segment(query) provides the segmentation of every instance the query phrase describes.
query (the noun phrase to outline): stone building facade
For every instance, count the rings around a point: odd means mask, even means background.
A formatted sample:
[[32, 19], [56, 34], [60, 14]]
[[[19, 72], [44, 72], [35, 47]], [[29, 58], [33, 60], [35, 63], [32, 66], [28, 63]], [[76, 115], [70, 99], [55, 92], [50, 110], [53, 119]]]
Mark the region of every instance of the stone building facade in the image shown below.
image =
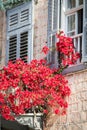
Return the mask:
[[[47, 120], [46, 126], [44, 126], [44, 130], [86, 130], [87, 128], [87, 64], [82, 62], [79, 62], [79, 64], [74, 66], [72, 66], [66, 70], [65, 70], [64, 74], [67, 79], [68, 79], [71, 90], [71, 95], [69, 99], [66, 100], [69, 100], [69, 106], [67, 110], [67, 115], [63, 116], [54, 115], [51, 112]], [[44, 45], [46, 45], [46, 42], [48, 39], [47, 35], [48, 36], [47, 32], [48, 28], [48, 0], [38, 0], [38, 4], [34, 4], [33, 15], [33, 22], [32, 27], [33, 25], [33, 58], [35, 58], [39, 59], [44, 57], [44, 54], [41, 54], [41, 50]], [[7, 25], [6, 18], [7, 20], [6, 12], [0, 11], [0, 67], [1, 69], [4, 64], [5, 66], [6, 52], [6, 29]], [[64, 13], [61, 13], [61, 10], [60, 12], [61, 14], [60, 22], [62, 22], [63, 16], [64, 18]], [[65, 23], [62, 23], [62, 28], [65, 29]], [[87, 8], [82, 5], [78, 8]], [[87, 0], [83, 0], [84, 3], [87, 4], [86, 1]], [[86, 45], [87, 43], [84, 36], [84, 39]], [[58, 28], [60, 25], [60, 23], [58, 23]], [[59, 6], [62, 3], [59, 3], [58, 8]], [[86, 33], [85, 30], [84, 33]], [[67, 16], [67, 11], [66, 14]], [[59, 9], [60, 10], [60, 7]], [[73, 11], [74, 13], [74, 10]]]

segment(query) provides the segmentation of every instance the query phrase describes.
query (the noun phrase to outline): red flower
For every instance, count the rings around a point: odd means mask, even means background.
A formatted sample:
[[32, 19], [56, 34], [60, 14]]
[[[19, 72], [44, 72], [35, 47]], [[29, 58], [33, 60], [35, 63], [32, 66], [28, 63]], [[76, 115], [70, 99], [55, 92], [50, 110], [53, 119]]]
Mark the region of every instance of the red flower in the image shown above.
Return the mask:
[[55, 114], [59, 114], [60, 110], [59, 112], [59, 109], [55, 109]]
[[49, 52], [49, 48], [46, 46], [45, 45], [42, 49], [42, 51], [45, 55], [46, 54]]
[[47, 114], [48, 112], [49, 111], [45, 109], [44, 111], [43, 109], [43, 113]]

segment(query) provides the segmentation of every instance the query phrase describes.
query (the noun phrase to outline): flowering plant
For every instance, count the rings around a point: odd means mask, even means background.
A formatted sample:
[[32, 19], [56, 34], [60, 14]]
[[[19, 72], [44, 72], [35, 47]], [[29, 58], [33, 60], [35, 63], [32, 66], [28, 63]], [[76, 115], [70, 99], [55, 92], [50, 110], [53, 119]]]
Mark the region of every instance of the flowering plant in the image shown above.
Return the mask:
[[[70, 95], [70, 89], [68, 85], [68, 81], [65, 78], [60, 72], [61, 67], [56, 69], [50, 69], [45, 60], [41, 59], [42, 60], [33, 60], [28, 64], [21, 60], [21, 59], [17, 59], [14, 63], [10, 61], [8, 62], [8, 66], [3, 67], [2, 71], [0, 73], [0, 112], [3, 117], [8, 120], [9, 119], [11, 120], [16, 118], [14, 117], [20, 114], [23, 114], [32, 110], [33, 111], [38, 112], [42, 112], [46, 114], [50, 111], [48, 111], [48, 106], [50, 106], [56, 114], [62, 114], [66, 113], [66, 109], [68, 106], [68, 104], [65, 97]], [[61, 55], [61, 63], [64, 67], [67, 65], [75, 63], [77, 59], [79, 56], [78, 54], [74, 52], [74, 48], [72, 39], [65, 36], [62, 36], [61, 33], [59, 34], [57, 34], [58, 41], [56, 45], [57, 45], [57, 51], [60, 51]], [[48, 47], [45, 46], [42, 50], [45, 54], [49, 51]]]

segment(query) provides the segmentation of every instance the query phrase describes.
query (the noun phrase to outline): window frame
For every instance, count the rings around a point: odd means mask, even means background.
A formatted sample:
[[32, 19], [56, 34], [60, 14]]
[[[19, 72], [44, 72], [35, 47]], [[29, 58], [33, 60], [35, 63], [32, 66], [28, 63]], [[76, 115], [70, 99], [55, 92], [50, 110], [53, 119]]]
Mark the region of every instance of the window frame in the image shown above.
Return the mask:
[[[84, 58], [85, 59], [83, 56], [85, 55], [83, 53], [85, 52], [82, 52], [82, 58], [81, 62], [77, 61], [77, 64], [73, 65], [70, 66], [63, 71], [64, 76], [66, 74], [71, 74], [76, 73], [80, 71], [85, 71], [83, 70], [87, 69], [87, 63], [84, 62], [85, 60], [82, 59]], [[82, 4], [78, 6], [78, 3], [76, 7], [76, 8], [67, 9], [67, 0], [66, 3], [64, 0], [63, 2], [64, 10], [63, 11], [65, 18], [65, 24], [67, 24], [66, 16], [67, 16], [80, 10], [83, 9], [83, 21], [84, 23], [85, 11], [86, 9], [85, 10], [84, 7], [86, 2], [85, 1], [87, 0], [83, 0], [83, 4]], [[84, 40], [84, 33], [83, 32], [78, 34], [77, 33], [74, 37], [73, 35], [72, 38], [76, 38], [77, 37], [82, 38], [82, 51], [85, 47], [85, 46], [83, 42]], [[66, 27], [62, 26], [65, 31], [65, 34], [67, 34], [67, 31]], [[83, 23], [83, 29], [84, 27], [85, 23], [84, 25]], [[86, 61], [87, 62], [87, 58]], [[86, 8], [87, 6], [85, 7]], [[83, 30], [84, 32], [84, 29]]]
[[[65, 20], [67, 27], [66, 25], [65, 31], [67, 35], [67, 29], [68, 31], [67, 25], [68, 27], [67, 23], [68, 25], [67, 20], [68, 22], [67, 17], [72, 15], [75, 14], [75, 19], [76, 17], [75, 24], [75, 35], [79, 34], [77, 33], [78, 31], [78, 24], [77, 26], [78, 20], [78, 15], [77, 14], [79, 10], [83, 9], [83, 5], [80, 5], [76, 4], [76, 8], [75, 6], [75, 8], [68, 9], [67, 6], [67, 4], [65, 2], [65, 13], [64, 11], [65, 16]], [[76, 1], [76, 3], [77, 3], [78, 3], [77, 0]], [[68, 3], [68, 0], [67, 1]], [[72, 34], [72, 36], [73, 36], [73, 35]]]

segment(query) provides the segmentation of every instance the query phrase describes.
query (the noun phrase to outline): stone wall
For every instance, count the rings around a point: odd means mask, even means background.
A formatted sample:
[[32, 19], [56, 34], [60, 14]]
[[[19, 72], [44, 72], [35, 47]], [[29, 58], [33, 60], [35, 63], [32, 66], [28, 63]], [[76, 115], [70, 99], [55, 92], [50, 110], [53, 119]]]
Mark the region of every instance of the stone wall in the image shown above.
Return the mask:
[[5, 63], [5, 53], [6, 47], [4, 46], [6, 46], [5, 42], [6, 44], [6, 21], [5, 12], [4, 11], [0, 11], [0, 68], [2, 68], [2, 67]]
[[44, 45], [46, 45], [47, 37], [47, 24], [48, 10], [48, 0], [38, 0], [38, 2], [34, 7], [34, 49], [33, 47], [34, 51], [34, 58], [39, 59], [44, 57], [45, 55], [41, 53], [41, 51]]
[[79, 72], [66, 75], [67, 80], [68, 78], [70, 89], [71, 87], [71, 95], [69, 99], [69, 106], [67, 110], [67, 115], [63, 116], [50, 115], [48, 121], [47, 120], [47, 125], [45, 129], [46, 130], [87, 130], [87, 70], [85, 70], [80, 72]]

